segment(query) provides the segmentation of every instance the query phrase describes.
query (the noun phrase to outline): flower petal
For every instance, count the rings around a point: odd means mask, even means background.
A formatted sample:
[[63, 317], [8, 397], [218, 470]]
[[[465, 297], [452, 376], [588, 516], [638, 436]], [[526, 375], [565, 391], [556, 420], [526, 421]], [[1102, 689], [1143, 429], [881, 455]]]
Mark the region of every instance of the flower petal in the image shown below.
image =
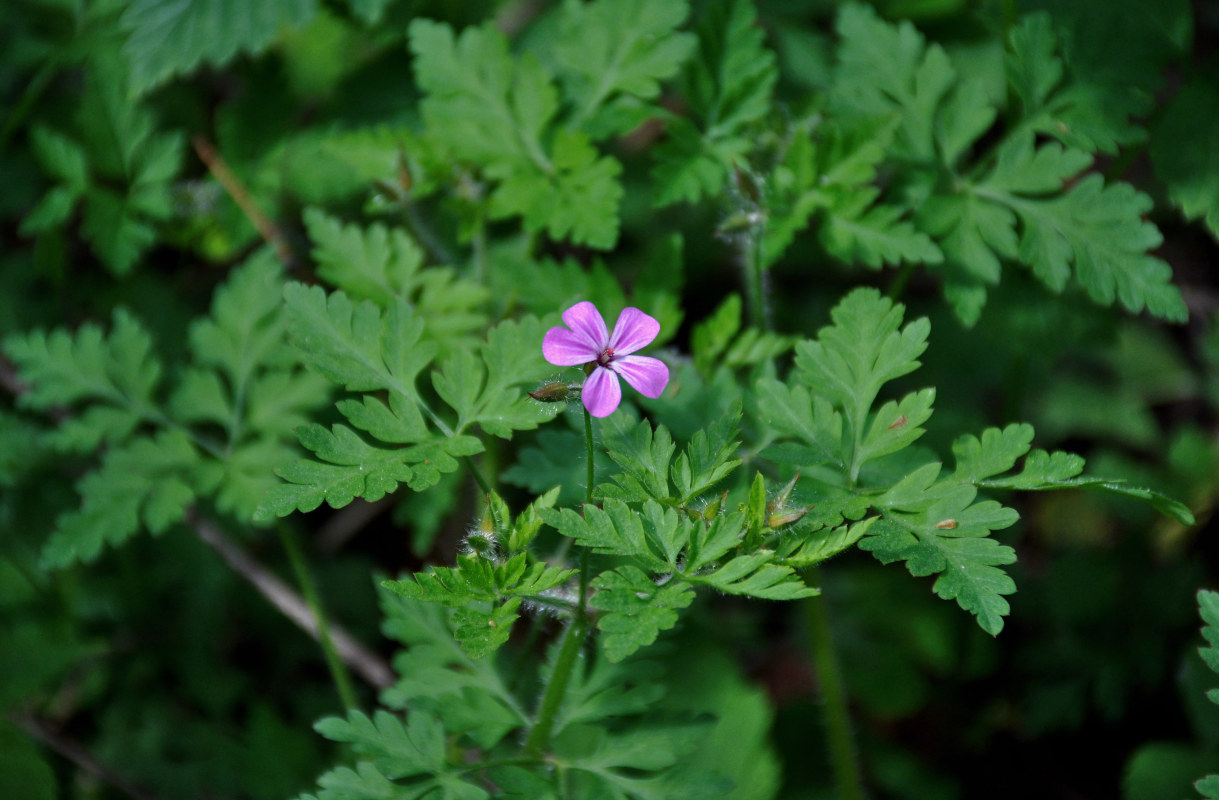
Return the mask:
[[588, 346], [598, 353], [605, 349], [609, 340], [609, 335], [604, 320], [594, 304], [588, 301], [582, 301], [565, 310], [562, 315], [563, 320], [572, 331], [577, 335], [587, 340]]
[[608, 369], [597, 366], [585, 381], [582, 391], [582, 401], [591, 416], [598, 417], [605, 417], [612, 413], [619, 406], [621, 399], [621, 389], [617, 375]]
[[545, 334], [543, 342], [543, 356], [549, 363], [559, 366], [575, 366], [597, 360], [601, 350], [588, 345], [587, 338], [562, 327], [553, 327]]
[[650, 344], [660, 332], [660, 322], [635, 307], [627, 307], [620, 314], [615, 324], [613, 334], [609, 339], [609, 346], [614, 352], [615, 356], [630, 354]]
[[615, 358], [610, 367], [620, 375], [635, 389], [645, 396], [651, 398], [657, 398], [662, 394], [669, 381], [669, 369], [663, 362], [655, 358], [644, 356], [629, 356], [621, 358]]

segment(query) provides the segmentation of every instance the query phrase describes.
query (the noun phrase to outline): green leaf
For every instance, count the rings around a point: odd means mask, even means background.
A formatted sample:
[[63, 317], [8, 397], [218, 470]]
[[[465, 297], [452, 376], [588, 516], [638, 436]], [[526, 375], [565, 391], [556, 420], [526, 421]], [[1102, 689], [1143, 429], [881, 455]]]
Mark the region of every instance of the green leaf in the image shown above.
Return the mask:
[[679, 119], [669, 124], [667, 140], [655, 149], [656, 162], [652, 174], [658, 188], [657, 207], [683, 201], [695, 203], [702, 197], [719, 195], [733, 162], [751, 150], [754, 144], [746, 134], [748, 127], [768, 113], [778, 72], [774, 53], [765, 47], [762, 27], [757, 24], [756, 12], [750, 0], [722, 0], [710, 5], [697, 30], [698, 41], [697, 52], [684, 69], [681, 82], [694, 120]]
[[989, 428], [984, 431], [980, 439], [968, 434], [959, 437], [954, 441], [952, 448], [956, 461], [956, 470], [953, 474], [954, 479], [974, 484], [1012, 469], [1019, 459], [1029, 451], [1034, 434], [1032, 426], [1027, 424], [1012, 424], [1003, 429]]
[[[1011, 30], [1004, 65], [1009, 83], [1020, 102], [1023, 124], [1039, 134], [1058, 139], [1066, 145], [1090, 152], [1116, 153], [1120, 146], [1137, 142], [1145, 136], [1143, 130], [1131, 122], [1131, 118], [1142, 115], [1151, 103], [1145, 87], [1135, 81], [1076, 63], [1068, 65], [1058, 54], [1060, 47], [1052, 16], [1043, 12], [1024, 16]], [[1091, 28], [1103, 28], [1112, 36], [1122, 36], [1107, 24], [1113, 22], [1138, 25], [1139, 14], [1115, 8], [1116, 13], [1128, 19], [1096, 21], [1097, 13], [1089, 13], [1082, 26], [1085, 37]], [[1160, 64], [1153, 64], [1134, 71], [1140, 82], [1158, 73]], [[1142, 32], [1160, 21], [1142, 20], [1143, 26], [1132, 29]], [[1137, 64], [1126, 50], [1122, 57]]]
[[421, 111], [431, 135], [440, 137], [457, 158], [475, 163], [500, 184], [491, 192], [490, 211], [493, 218], [522, 215], [529, 231], [547, 230], [553, 238], [569, 237], [575, 242], [608, 250], [617, 240], [620, 164], [610, 157], [600, 156], [584, 133], [563, 128], [554, 132], [548, 154], [545, 135], [558, 109], [558, 96], [546, 71], [530, 53], [513, 60], [505, 36], [490, 26], [466, 29], [456, 39], [448, 26], [417, 18], [410, 26], [410, 47], [415, 55], [416, 80], [425, 93]]
[[285, 28], [298, 28], [310, 21], [317, 12], [317, 0], [275, 0], [248, 5], [230, 0], [134, 0], [123, 14], [121, 25], [130, 34], [124, 49], [131, 68], [130, 86], [133, 93], [142, 94], [176, 75], [188, 74], [202, 63], [222, 66], [241, 52], [257, 54], [266, 49]]
[[429, 572], [416, 572], [411, 579], [400, 581], [383, 581], [381, 585], [395, 592], [412, 598], [454, 606], [464, 605], [471, 601], [484, 601], [497, 602], [510, 596], [532, 597], [565, 583], [577, 571], [556, 567], [549, 567], [544, 563], [535, 563], [527, 567], [527, 555], [522, 552], [503, 562], [495, 562], [477, 555], [468, 554], [458, 555], [456, 568], [432, 566]]
[[[1204, 623], [1202, 633], [1209, 646], [1198, 650], [1206, 665], [1213, 671], [1219, 674], [1219, 592], [1203, 590], [1197, 593], [1197, 600], [1199, 607], [1199, 613]], [[1219, 698], [1212, 697], [1218, 704]]]
[[452, 472], [459, 467], [458, 458], [481, 452], [482, 446], [478, 440], [468, 436], [437, 438], [411, 447], [387, 449], [368, 444], [348, 427], [338, 424], [328, 430], [322, 425], [310, 424], [297, 431], [302, 445], [322, 461], [302, 460], [275, 472], [288, 483], [275, 485], [255, 516], [261, 521], [298, 511], [309, 512], [325, 501], [333, 508], [342, 508], [357, 497], [373, 502], [396, 490], [399, 483], [406, 483], [419, 492], [436, 484], [441, 472]]
[[883, 21], [871, 6], [850, 2], [841, 9], [835, 26], [841, 40], [838, 50], [831, 111], [842, 118], [876, 119], [896, 114], [900, 120], [896, 143], [897, 157], [919, 160], [936, 159], [935, 137], [937, 109], [957, 80], [957, 74], [943, 48], [936, 44], [926, 45], [923, 36], [906, 20], [894, 26]]
[[1009, 196], [1002, 201], [1015, 211], [1024, 226], [1019, 257], [1033, 269], [1035, 275], [1053, 289], [1061, 289], [1070, 263], [1075, 277], [1095, 302], [1109, 306], [1116, 300], [1131, 312], [1146, 310], [1156, 317], [1183, 323], [1188, 312], [1179, 290], [1171, 284], [1172, 270], [1164, 261], [1147, 254], [1161, 244], [1162, 237], [1154, 225], [1143, 218], [1152, 205], [1151, 199], [1124, 182], [1106, 186], [1100, 175], [1088, 175], [1070, 190], [1055, 199], [1039, 202], [1027, 197]]
[[545, 163], [541, 145], [542, 132], [559, 107], [557, 94], [540, 64], [530, 56], [515, 63], [509, 51], [507, 39], [490, 25], [466, 28], [457, 38], [449, 26], [424, 19], [414, 19], [409, 26], [409, 38], [417, 84], [426, 93], [421, 110], [428, 129], [444, 134], [448, 146], [458, 158], [487, 165], [500, 174], [512, 166], [534, 161]]
[[924, 233], [916, 229], [909, 220], [901, 219], [907, 214], [904, 209], [893, 206], [870, 204], [876, 195], [875, 190], [864, 190], [856, 192], [853, 203], [840, 205], [828, 214], [825, 225], [819, 229], [821, 241], [829, 253], [845, 263], [861, 263], [873, 269], [900, 263], [938, 263], [944, 259], [939, 247]]
[[31, 132], [31, 142], [35, 156], [44, 170], [55, 179], [78, 191], [82, 190], [88, 183], [88, 168], [86, 152], [76, 141], [54, 130], [41, 126], [35, 126]]
[[4, 340], [4, 351], [17, 367], [18, 379], [28, 388], [17, 400], [21, 406], [42, 410], [74, 407], [86, 403], [91, 404], [80, 417], [66, 421], [52, 439], [59, 448], [80, 452], [92, 451], [99, 443], [124, 441], [142, 422], [158, 418], [154, 396], [160, 380], [161, 365], [152, 352], [152, 339], [137, 320], [123, 309], [116, 309], [109, 335], [93, 324], [82, 325], [74, 334], [62, 329], [46, 333], [39, 331], [9, 336]]
[[858, 459], [861, 464], [902, 450], [921, 437], [925, 430], [920, 426], [930, 418], [936, 394], [935, 389], [926, 389], [906, 395], [899, 401], [890, 401], [881, 406], [872, 417], [872, 422], [860, 446]]
[[1157, 175], [1167, 185], [1169, 198], [1187, 220], [1202, 220], [1213, 236], [1219, 237], [1219, 123], [1219, 85], [1196, 76], [1182, 88], [1163, 112], [1153, 131], [1150, 153]]
[[594, 650], [589, 669], [573, 671], [564, 701], [556, 717], [553, 735], [557, 739], [568, 725], [586, 724], [603, 720], [648, 714], [666, 693], [666, 687], [659, 681], [660, 675], [657, 663], [642, 659], [634, 659], [620, 663], [611, 662], [602, 649]]
[[[876, 289], [864, 288], [849, 293], [830, 313], [835, 325], [820, 330], [816, 340], [802, 342], [796, 346], [796, 366], [801, 382], [844, 412], [848, 434], [863, 438], [867, 413], [884, 383], [911, 372], [919, 366], [918, 357], [925, 349], [930, 326], [925, 318], [910, 323], [899, 331], [905, 307], [884, 298]], [[857, 447], [852, 460], [852, 478], [857, 472], [865, 452]], [[929, 397], [915, 400], [911, 410], [920, 416], [923, 402], [929, 403]], [[801, 398], [792, 395], [783, 406], [798, 409]], [[818, 427], [823, 431], [828, 423], [823, 420]], [[801, 416], [800, 420], [806, 425], [809, 417]]]
[[800, 568], [819, 563], [849, 548], [860, 540], [880, 518], [870, 517], [855, 524], [843, 525], [833, 528], [824, 528], [813, 533], [789, 555], [784, 556], [780, 559], [784, 565]]
[[628, 131], [636, 120], [627, 116], [627, 128], [620, 123], [621, 115], [599, 114], [606, 106], [629, 99], [654, 100], [661, 92], [660, 82], [675, 76], [694, 48], [695, 36], [677, 31], [689, 12], [685, 0], [630, 0], [623, 2], [600, 1], [586, 4], [565, 4], [559, 13], [553, 55], [568, 97], [578, 99], [572, 122], [598, 138]]
[[819, 591], [806, 586], [790, 566], [771, 563], [775, 556], [774, 551], [760, 550], [754, 553], [733, 558], [711, 572], [697, 575], [681, 574], [682, 578], [692, 583], [708, 585], [729, 594], [745, 595], [772, 600], [790, 600], [819, 595]]
[[974, 502], [976, 491], [971, 485], [959, 483], [951, 479], [935, 482], [940, 465], [931, 464], [911, 474], [873, 502], [884, 511], [884, 519], [870, 527], [858, 547], [873, 553], [883, 564], [904, 559], [911, 574], [917, 576], [940, 574], [932, 589], [944, 599], [955, 599], [963, 609], [975, 614], [981, 627], [991, 634], [998, 634], [1010, 607], [1002, 595], [1015, 592], [1015, 583], [998, 567], [1015, 562], [1015, 551], [987, 537], [989, 532], [1009, 527], [1018, 519], [1016, 512], [993, 501]]
[[555, 488], [559, 489], [558, 504], [569, 504], [577, 502], [584, 498], [584, 483], [587, 479], [586, 467], [582, 460], [572, 455], [581, 452], [584, 446], [583, 435], [575, 432], [544, 429], [537, 434], [536, 447], [522, 447], [518, 454], [518, 462], [502, 473], [501, 478], [507, 483], [523, 487], [537, 495]]
[[442, 607], [383, 591], [381, 597], [386, 620], [382, 627], [386, 635], [409, 647], [395, 659], [395, 666], [402, 679], [383, 694], [383, 703], [394, 707], [424, 710], [445, 720], [446, 730], [465, 732], [482, 747], [490, 748], [508, 733], [525, 725], [530, 718], [500, 674], [494, 656], [476, 660], [458, 643], [453, 632], [454, 625]]
[[317, 275], [354, 298], [370, 300], [386, 309], [399, 297], [409, 302], [414, 312], [425, 321], [424, 337], [451, 344], [482, 328], [486, 318], [478, 309], [486, 300], [488, 292], [478, 284], [457, 278], [452, 268], [424, 268], [424, 252], [414, 240], [403, 231], [375, 224], [366, 228], [343, 224], [318, 209], [307, 209], [303, 217], [313, 246], [313, 256], [319, 264]]
[[598, 486], [596, 492], [597, 496], [614, 497], [631, 502], [641, 502], [648, 499], [667, 500], [672, 496], [668, 478], [670, 463], [676, 447], [666, 427], [659, 426], [653, 431], [651, 423], [646, 420], [634, 423], [621, 414], [617, 418], [611, 417], [602, 426], [602, 441], [611, 459], [626, 471], [613, 477], [616, 486]]
[[244, 396], [257, 369], [268, 367], [287, 367], [293, 362], [285, 340], [285, 325], [282, 312], [282, 269], [269, 250], [263, 250], [233, 273], [214, 295], [210, 315], [192, 324], [190, 331], [191, 352], [196, 363], [214, 367], [224, 376], [235, 395]]
[[179, 431], [166, 431], [151, 437], [141, 437], [108, 451], [99, 469], [86, 475], [76, 487], [82, 498], [80, 509], [61, 514], [56, 523], [56, 530], [43, 549], [40, 563], [47, 569], [61, 568], [79, 562], [93, 562], [105, 545], [120, 545], [144, 526], [157, 535], [183, 519], [187, 508], [195, 499], [197, 491], [208, 491], [206, 485], [200, 485], [195, 471], [201, 460], [189, 438]]
[[355, 305], [343, 292], [327, 293], [319, 287], [310, 287], [290, 282], [284, 289], [284, 298], [287, 303], [290, 335], [305, 364], [335, 383], [351, 391], [391, 390], [408, 398], [418, 397], [413, 380], [427, 366], [436, 353], [436, 345], [420, 341], [424, 325], [401, 299], [397, 300], [384, 314], [368, 300]]
[[548, 168], [540, 170], [531, 165], [510, 172], [490, 197], [490, 214], [497, 219], [520, 215], [527, 232], [545, 231], [554, 240], [570, 238], [572, 242], [603, 250], [613, 249], [618, 237], [618, 207], [623, 191], [619, 177], [622, 168], [618, 161], [608, 156], [600, 156], [587, 135], [581, 132], [561, 129], [554, 134], [553, 150]]
[[321, 720], [314, 726], [318, 733], [332, 741], [350, 743], [357, 754], [368, 758], [381, 774], [390, 779], [441, 773], [447, 770], [444, 731], [439, 720], [424, 712], [411, 713], [406, 725], [396, 716], [384, 710], [377, 710], [371, 719], [359, 710], [348, 710], [347, 719], [332, 717]]
[[489, 614], [468, 606], [457, 609], [453, 614], [454, 636], [465, 652], [475, 659], [482, 659], [494, 652], [510, 638], [513, 625], [520, 615], [516, 613], [522, 600], [518, 597], [513, 597], [503, 604], [492, 609]]
[[523, 385], [534, 385], [545, 376], [553, 373], [553, 367], [543, 360], [541, 345], [543, 334], [541, 323], [533, 316], [518, 320], [506, 320], [488, 331], [486, 344], [482, 349], [482, 364], [468, 351], [457, 351], [433, 376], [433, 383], [438, 393], [459, 415], [454, 431], [459, 434], [476, 424], [488, 433], [503, 438], [511, 438], [514, 431], [532, 429], [556, 416], [562, 409], [561, 404], [536, 402], [519, 389]]
[[651, 571], [663, 572], [672, 570], [680, 546], [689, 540], [689, 521], [680, 520], [675, 510], [665, 509], [653, 501], [646, 502], [641, 510], [635, 510], [620, 500], [611, 498], [604, 501], [604, 509], [588, 503], [583, 508], [583, 516], [571, 509], [544, 509], [541, 513], [543, 520], [564, 535], [573, 539], [581, 546], [591, 548], [593, 552], [634, 558]]
[[672, 628], [678, 620], [677, 610], [689, 606], [695, 595], [686, 583], [675, 581], [663, 586], [657, 586], [638, 568], [628, 565], [600, 575], [591, 584], [596, 591], [589, 604], [602, 613], [598, 621], [598, 627], [605, 635], [601, 643], [610, 662], [620, 662], [640, 648], [652, 644], [660, 631]]
[[742, 463], [741, 459], [735, 457], [740, 446], [739, 429], [742, 410], [741, 402], [737, 400], [727, 412], [705, 428], [695, 433], [686, 449], [673, 463], [670, 470], [672, 483], [676, 490], [679, 504], [687, 505], [722, 480]]
[[802, 464], [825, 463], [844, 467], [849, 461], [843, 438], [843, 417], [831, 407], [829, 400], [819, 394], [813, 397], [803, 386], [788, 386], [772, 378], [763, 378], [756, 384], [758, 411], [768, 426], [779, 434], [799, 439], [808, 446]]

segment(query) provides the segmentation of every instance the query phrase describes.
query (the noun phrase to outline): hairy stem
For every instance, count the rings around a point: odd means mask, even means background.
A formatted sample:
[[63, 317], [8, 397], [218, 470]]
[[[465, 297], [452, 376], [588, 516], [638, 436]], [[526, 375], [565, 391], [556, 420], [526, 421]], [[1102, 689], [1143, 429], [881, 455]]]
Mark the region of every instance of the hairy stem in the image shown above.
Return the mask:
[[[803, 599], [807, 632], [810, 642], [813, 661], [820, 685], [830, 760], [841, 800], [863, 800], [866, 796], [854, 744], [852, 727], [842, 675], [831, 631], [830, 618], [824, 596]], [[805, 571], [805, 582], [812, 585], [820, 584], [820, 572], [816, 566]]]
[[[587, 548], [581, 548], [579, 580], [579, 599], [574, 618], [564, 633], [564, 638], [549, 681], [544, 693], [535, 723], [529, 733], [523, 752], [525, 757], [536, 758], [548, 744], [557, 715], [562, 703], [588, 629], [587, 605], [588, 593], [589, 555]], [[592, 503], [594, 474], [594, 451], [591, 415], [585, 407], [584, 412], [588, 466], [587, 501]]]
[[761, 330], [769, 330], [771, 326], [767, 311], [767, 281], [761, 255], [762, 230], [752, 231], [745, 236], [741, 249], [741, 258], [748, 313], [751, 324]]
[[584, 414], [586, 441], [587, 479], [586, 488], [586, 502], [593, 503], [593, 491], [595, 478], [594, 461], [594, 451], [593, 434], [591, 416], [587, 409], [588, 408], [584, 408]]
[[316, 587], [302, 551], [294, 535], [287, 525], [280, 521], [276, 528], [317, 629], [319, 641], [338, 694], [345, 708], [358, 708], [359, 702], [348, 671], [336, 652]]

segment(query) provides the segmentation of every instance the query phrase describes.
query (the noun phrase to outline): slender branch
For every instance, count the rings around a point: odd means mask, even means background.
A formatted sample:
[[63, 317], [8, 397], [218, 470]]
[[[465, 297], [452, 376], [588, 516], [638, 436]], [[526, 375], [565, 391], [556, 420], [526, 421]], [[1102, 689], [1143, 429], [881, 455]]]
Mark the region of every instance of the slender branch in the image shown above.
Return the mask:
[[[830, 618], [824, 596], [803, 599], [807, 629], [814, 663], [820, 685], [830, 758], [841, 800], [862, 800], [866, 797], [856, 751], [844, 684], [830, 625]], [[811, 567], [805, 573], [805, 583], [812, 585], [820, 582], [819, 568]]]
[[591, 416], [587, 408], [584, 408], [584, 415], [586, 439], [587, 476], [586, 493], [586, 502], [593, 503], [593, 493], [595, 477], [593, 433], [592, 427]]
[[748, 314], [751, 324], [760, 330], [770, 330], [771, 326], [767, 308], [767, 277], [763, 266], [761, 249], [762, 237], [762, 230], [751, 230], [743, 236], [743, 243], [740, 247]]
[[[549, 743], [550, 737], [585, 636], [587, 626], [582, 614], [578, 614], [565, 631], [563, 642], [548, 684], [544, 693], [536, 721], [529, 733], [523, 751], [523, 756], [527, 758], [537, 758]], [[582, 565], [586, 563], [586, 559], [582, 559]], [[583, 574], [581, 582], [584, 586]]]
[[296, 268], [296, 261], [286, 237], [276, 224], [264, 214], [242, 182], [232, 171], [210, 141], [202, 135], [197, 135], [192, 138], [192, 143], [196, 152], [213, 176], [239, 207], [265, 241], [272, 246], [280, 260], [290, 269]]
[[88, 773], [134, 800], [157, 800], [156, 796], [143, 789], [132, 784], [96, 760], [82, 745], [53, 729], [49, 723], [28, 715], [9, 714], [8, 718], [13, 724], [54, 752], [75, 764], [78, 768]]
[[[548, 744], [554, 725], [588, 629], [587, 601], [588, 597], [589, 554], [588, 548], [581, 548], [579, 583], [579, 599], [574, 618], [565, 632], [563, 641], [541, 703], [535, 723], [529, 732], [523, 752], [524, 757], [535, 759]], [[588, 462], [588, 483], [586, 492], [587, 502], [592, 503], [594, 466], [594, 452], [591, 416], [585, 407], [584, 413]]]
[[[229, 566], [248, 582], [277, 609], [315, 640], [319, 639], [319, 630], [306, 602], [298, 593], [242, 549], [219, 529], [216, 523], [193, 514], [188, 523], [201, 540], [214, 549]], [[382, 689], [394, 683], [395, 677], [388, 664], [379, 656], [366, 648], [340, 626], [333, 625], [330, 632], [335, 651], [344, 664], [375, 688]]]
[[349, 675], [343, 663], [336, 653], [330, 631], [313, 578], [296, 537], [286, 524], [281, 521], [275, 526], [288, 557], [318, 633], [317, 639], [320, 644], [337, 691], [345, 709], [359, 708], [359, 701]]

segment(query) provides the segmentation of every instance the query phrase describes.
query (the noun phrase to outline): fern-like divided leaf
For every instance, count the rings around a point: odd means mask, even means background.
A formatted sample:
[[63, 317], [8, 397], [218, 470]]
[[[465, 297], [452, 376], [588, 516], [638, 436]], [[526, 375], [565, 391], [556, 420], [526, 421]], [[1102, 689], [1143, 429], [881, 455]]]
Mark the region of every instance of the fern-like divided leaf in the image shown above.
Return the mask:
[[974, 502], [976, 495], [974, 487], [950, 481], [936, 481], [941, 465], [931, 464], [912, 473], [875, 500], [875, 505], [883, 511], [884, 519], [871, 527], [858, 546], [871, 552], [884, 564], [902, 559], [913, 576], [939, 574], [933, 590], [944, 599], [955, 599], [962, 608], [975, 614], [982, 628], [993, 634], [1000, 632], [1009, 607], [1002, 595], [1015, 592], [1015, 584], [999, 567], [1016, 561], [1015, 551], [987, 537], [990, 532], [1008, 527], [1019, 518], [1016, 512], [993, 501]]
[[444, 720], [447, 730], [464, 732], [482, 748], [491, 748], [510, 732], [526, 725], [530, 717], [504, 679], [494, 653], [477, 659], [456, 639], [455, 630], [461, 623], [444, 607], [382, 590], [381, 601], [385, 615], [384, 634], [407, 647], [395, 659], [395, 669], [402, 679], [384, 693], [382, 702], [391, 707], [427, 711]]
[[[522, 552], [500, 564], [478, 555], [459, 555], [455, 568], [434, 567], [428, 572], [417, 573], [408, 579], [399, 581], [383, 581], [381, 586], [405, 597], [460, 608], [454, 613], [455, 637], [467, 654], [476, 659], [486, 657], [509, 639], [514, 622], [520, 617], [516, 612], [523, 597], [534, 597], [562, 585], [575, 574], [577, 570], [549, 567], [539, 562], [527, 567], [527, 555]], [[488, 604], [491, 611], [480, 610]], [[479, 609], [470, 604], [480, 604]]]
[[[346, 720], [332, 717], [321, 721], [315, 726], [319, 733], [334, 741], [350, 743], [361, 758], [355, 770], [343, 766], [318, 778], [323, 789], [319, 800], [349, 800], [379, 798], [420, 798], [437, 795], [456, 800], [480, 800], [491, 797], [485, 790], [463, 778], [461, 765], [450, 764], [447, 757], [445, 731], [441, 721], [425, 712], [413, 711], [405, 725], [394, 715], [379, 710], [372, 719], [353, 709]], [[400, 779], [413, 779], [407, 784], [395, 783]]]
[[698, 26], [698, 45], [683, 74], [682, 86], [693, 116], [669, 121], [666, 141], [655, 149], [656, 162], [652, 173], [657, 185], [656, 205], [664, 206], [679, 202], [697, 202], [700, 198], [719, 194], [735, 161], [752, 150], [753, 143], [747, 134], [750, 125], [766, 115], [778, 73], [774, 54], [764, 46], [764, 34], [756, 19], [756, 12], [750, 0], [722, 0], [709, 6], [706, 17]]
[[618, 202], [622, 194], [619, 163], [609, 156], [600, 156], [586, 133], [568, 128], [553, 129], [552, 123], [559, 109], [559, 96], [545, 68], [530, 54], [514, 60], [504, 35], [490, 26], [466, 29], [457, 37], [447, 25], [417, 19], [410, 25], [410, 47], [415, 56], [416, 81], [425, 94], [421, 109], [429, 133], [458, 159], [474, 164], [498, 183], [489, 200], [489, 213], [496, 218], [523, 216], [526, 229], [602, 249], [612, 248], [618, 236]]
[[486, 318], [479, 310], [489, 296], [487, 290], [478, 284], [462, 279], [449, 267], [424, 267], [424, 252], [406, 232], [376, 224], [366, 228], [344, 224], [316, 209], [308, 209], [304, 215], [320, 277], [356, 300], [370, 300], [383, 309], [389, 308], [399, 298], [406, 300], [413, 310], [425, 323], [424, 337], [438, 342], [442, 350], [476, 343], [472, 334], [485, 326]]
[[[1215, 673], [1219, 673], [1219, 592], [1203, 590], [1197, 594], [1200, 615], [1204, 624], [1202, 634], [1208, 645], [1207, 647], [1199, 648], [1199, 653], [1206, 665]], [[1195, 783], [1195, 788], [1206, 798], [1213, 800], [1219, 799], [1219, 774], [1206, 776]], [[1219, 705], [1219, 689], [1212, 689], [1207, 692], [1207, 697], [1213, 702]]]
[[695, 432], [687, 448], [674, 460], [675, 445], [667, 429], [659, 425], [654, 431], [649, 422], [632, 423], [624, 415], [603, 425], [603, 438], [609, 457], [625, 471], [613, 477], [614, 485], [600, 485], [595, 492], [598, 497], [614, 498], [630, 502], [641, 502], [651, 499], [665, 504], [686, 507], [725, 478], [742, 463], [735, 457], [740, 445], [738, 438], [742, 406], [738, 401], [711, 424]]
[[288, 357], [281, 306], [274, 298], [282, 281], [280, 266], [268, 253], [259, 253], [235, 271], [217, 291], [209, 314], [190, 325], [190, 362], [176, 372], [177, 381], [163, 399], [162, 365], [152, 352], [152, 338], [130, 314], [117, 310], [110, 333], [87, 323], [73, 334], [63, 330], [8, 337], [4, 346], [27, 390], [20, 401], [25, 407], [68, 415], [50, 439], [60, 448], [89, 456], [106, 446], [99, 467], [78, 481], [82, 507], [60, 516], [42, 557], [45, 566], [58, 567], [95, 559], [104, 545], [119, 545], [143, 528], [157, 535], [184, 518], [188, 506], [208, 498], [219, 511], [248, 521], [267, 486], [270, 469], [290, 457], [292, 429], [327, 398], [326, 383], [297, 369]]
[[660, 631], [672, 628], [678, 620], [678, 610], [689, 607], [695, 596], [688, 584], [675, 581], [663, 586], [656, 586], [640, 569], [628, 565], [598, 576], [591, 584], [596, 591], [591, 605], [602, 614], [598, 621], [598, 627], [605, 635], [602, 642], [607, 658], [612, 662], [620, 662], [640, 648], [652, 644]]
[[655, 100], [661, 92], [661, 82], [675, 76], [694, 48], [694, 35], [677, 31], [689, 12], [685, 0], [600, 0], [592, 3], [566, 5], [559, 11], [553, 54], [567, 96], [576, 100], [571, 123], [596, 138], [629, 132], [647, 116], [656, 114], [643, 101]]
[[273, 0], [251, 4], [233, 0], [134, 0], [123, 15], [121, 24], [130, 34], [124, 50], [131, 67], [130, 85], [133, 93], [140, 94], [156, 87], [174, 75], [188, 74], [202, 63], [223, 65], [241, 52], [256, 54], [267, 48], [285, 28], [298, 28], [316, 16], [318, 0]]

